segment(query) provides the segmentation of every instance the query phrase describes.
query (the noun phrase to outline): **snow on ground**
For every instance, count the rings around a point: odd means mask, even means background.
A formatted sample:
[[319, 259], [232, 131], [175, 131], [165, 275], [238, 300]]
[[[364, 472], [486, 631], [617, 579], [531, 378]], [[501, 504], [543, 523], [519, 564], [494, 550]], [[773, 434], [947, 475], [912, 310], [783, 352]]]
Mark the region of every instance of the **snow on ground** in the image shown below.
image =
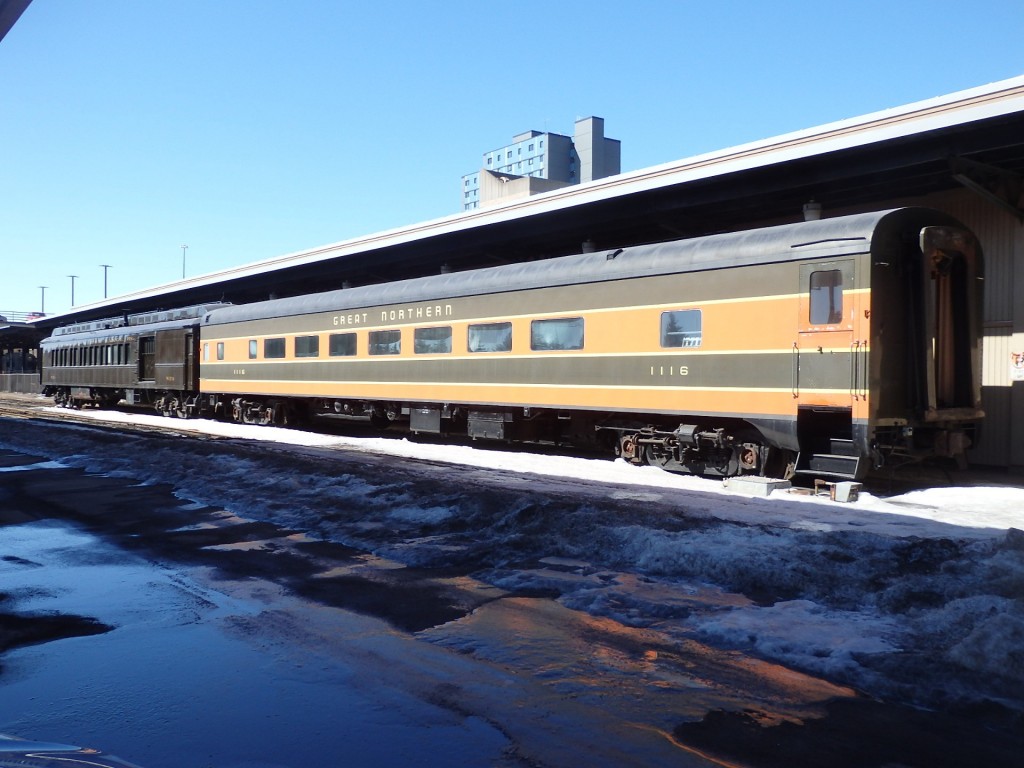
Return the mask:
[[[863, 491], [855, 502], [841, 503], [819, 496], [798, 495], [782, 490], [773, 491], [770, 500], [808, 504], [795, 516], [790, 505], [774, 505], [759, 499], [743, 506], [733, 503], [711, 509], [712, 514], [736, 521], [783, 525], [787, 520], [795, 528], [824, 531], [853, 528], [887, 534], [922, 536], [948, 536], [948, 525], [972, 529], [978, 537], [1000, 535], [1010, 528], [1024, 529], [1024, 484], [1000, 486], [943, 487], [917, 491], [883, 499]], [[402, 439], [337, 436], [284, 428], [248, 425], [201, 419], [172, 421], [173, 427], [181, 431], [220, 437], [312, 447], [352, 449], [398, 457], [601, 483], [665, 490], [674, 489], [727, 496], [735, 503], [737, 495], [720, 480], [676, 475], [650, 466], [638, 467], [621, 460], [614, 461], [534, 454], [459, 445], [422, 444]], [[168, 418], [123, 412], [83, 410], [79, 413], [101, 422], [143, 424], [168, 427]]]
[[[552, 592], [563, 606], [634, 627], [652, 628], [681, 639], [690, 637], [774, 659], [871, 693], [931, 705], [952, 701], [1001, 700], [1024, 713], [1024, 488], [1014, 485], [934, 488], [883, 498], [865, 492], [852, 504], [776, 490], [768, 499], [737, 495], [721, 481], [673, 475], [652, 467], [636, 467], [621, 461], [592, 460], [467, 446], [426, 444], [400, 439], [344, 437], [293, 430], [100, 411], [81, 412], [99, 422], [150, 424], [203, 435], [386, 455], [515, 473], [505, 494], [391, 477], [384, 464], [366, 474], [343, 468], [335, 474], [282, 457], [277, 467], [227, 452], [172, 451], [153, 444], [142, 457], [127, 445], [106, 447], [64, 439], [45, 451], [25, 435], [13, 447], [81, 467], [175, 485], [181, 496], [348, 544], [409, 566], [463, 567], [499, 589]], [[607, 504], [588, 498], [535, 500], [532, 489], [544, 490], [544, 476], [563, 489], [566, 477], [608, 490]]]

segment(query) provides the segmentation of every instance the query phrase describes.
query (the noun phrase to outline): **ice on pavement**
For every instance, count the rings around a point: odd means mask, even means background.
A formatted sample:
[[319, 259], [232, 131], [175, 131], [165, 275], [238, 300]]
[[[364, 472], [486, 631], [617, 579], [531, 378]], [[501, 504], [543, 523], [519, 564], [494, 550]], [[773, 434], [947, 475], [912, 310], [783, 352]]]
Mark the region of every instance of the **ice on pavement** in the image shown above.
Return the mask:
[[[530, 478], [525, 487], [543, 489], [546, 477], [607, 486], [611, 508], [594, 509], [585, 502], [537, 510], [520, 494], [521, 508], [482, 511], [464, 504], [452, 487], [421, 498], [400, 487], [376, 486], [362, 477], [315, 475], [292, 478], [283, 467], [278, 477], [250, 478], [245, 513], [295, 526], [316, 518], [316, 535], [329, 536], [412, 566], [473, 562], [477, 577], [504, 589], [551, 589], [562, 606], [636, 627], [654, 627], [670, 636], [689, 637], [761, 655], [883, 697], [913, 685], [929, 691], [927, 699], [999, 697], [1024, 710], [1024, 488], [1013, 484], [932, 488], [884, 498], [864, 492], [852, 504], [776, 491], [766, 499], [731, 494], [721, 481], [673, 475], [652, 467], [636, 467], [621, 461], [595, 460], [456, 445], [425, 444], [407, 440], [326, 435], [293, 430], [198, 420], [171, 422], [179, 430], [220, 437], [389, 455], [413, 460], [498, 470]], [[193, 471], [182, 484], [185, 497], [230, 507], [239, 501], [220, 488], [253, 473], [242, 458], [216, 458], [218, 471], [205, 481]], [[166, 418], [83, 410], [94, 419], [170, 426]], [[678, 498], [679, 513], [668, 520], [643, 514], [645, 502]], [[525, 550], [548, 556], [539, 567], [510, 566]], [[44, 457], [95, 469], [96, 457], [70, 457], [58, 452]], [[128, 473], [158, 472], [140, 459], [117, 457]], [[328, 521], [319, 512], [334, 503], [345, 509]]]

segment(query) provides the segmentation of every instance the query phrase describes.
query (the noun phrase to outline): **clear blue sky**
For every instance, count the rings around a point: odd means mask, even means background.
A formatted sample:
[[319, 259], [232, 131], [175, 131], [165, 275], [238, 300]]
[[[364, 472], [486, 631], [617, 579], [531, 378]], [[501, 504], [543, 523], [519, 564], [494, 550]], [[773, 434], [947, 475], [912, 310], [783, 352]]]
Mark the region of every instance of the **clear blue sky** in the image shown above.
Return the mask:
[[246, 0], [35, 0], [0, 45], [0, 310], [37, 311], [45, 284], [48, 314], [69, 309], [73, 273], [77, 305], [103, 299], [103, 264], [107, 264], [110, 297], [181, 278], [182, 244], [187, 244], [187, 274], [192, 276], [459, 212], [461, 175], [479, 168], [481, 155], [529, 128], [571, 134], [576, 117], [605, 117], [606, 135], [622, 141], [622, 170], [634, 170], [1024, 74], [1024, 5], [1018, 0], [859, 0], [855, 2], [742, 2], [561, 0], [557, 2]]

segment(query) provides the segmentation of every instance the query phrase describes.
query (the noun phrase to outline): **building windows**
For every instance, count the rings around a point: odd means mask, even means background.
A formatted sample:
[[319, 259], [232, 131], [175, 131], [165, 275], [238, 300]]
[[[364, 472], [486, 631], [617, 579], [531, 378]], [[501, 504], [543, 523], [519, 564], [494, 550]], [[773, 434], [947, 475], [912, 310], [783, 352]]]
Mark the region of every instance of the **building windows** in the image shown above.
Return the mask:
[[691, 347], [701, 346], [702, 338], [702, 321], [701, 310], [678, 310], [663, 312], [661, 316], [661, 347], [666, 348]]
[[496, 323], [472, 324], [468, 326], [468, 352], [497, 352], [510, 351], [512, 347], [512, 327], [510, 322], [500, 322]]

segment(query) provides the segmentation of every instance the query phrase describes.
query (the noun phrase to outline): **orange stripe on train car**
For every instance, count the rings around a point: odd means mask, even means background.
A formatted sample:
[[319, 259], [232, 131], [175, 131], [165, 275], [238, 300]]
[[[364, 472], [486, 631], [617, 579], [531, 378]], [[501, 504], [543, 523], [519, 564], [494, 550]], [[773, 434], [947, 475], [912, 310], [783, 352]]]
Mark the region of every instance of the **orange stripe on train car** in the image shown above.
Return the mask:
[[[334, 399], [498, 405], [580, 409], [694, 413], [698, 412], [793, 417], [796, 412], [796, 402], [790, 389], [576, 386], [424, 383], [364, 382], [306, 382], [203, 379], [202, 391], [226, 394], [248, 394], [270, 397], [312, 397]], [[850, 395], [846, 392], [821, 391], [814, 393], [823, 405], [850, 405]]]

